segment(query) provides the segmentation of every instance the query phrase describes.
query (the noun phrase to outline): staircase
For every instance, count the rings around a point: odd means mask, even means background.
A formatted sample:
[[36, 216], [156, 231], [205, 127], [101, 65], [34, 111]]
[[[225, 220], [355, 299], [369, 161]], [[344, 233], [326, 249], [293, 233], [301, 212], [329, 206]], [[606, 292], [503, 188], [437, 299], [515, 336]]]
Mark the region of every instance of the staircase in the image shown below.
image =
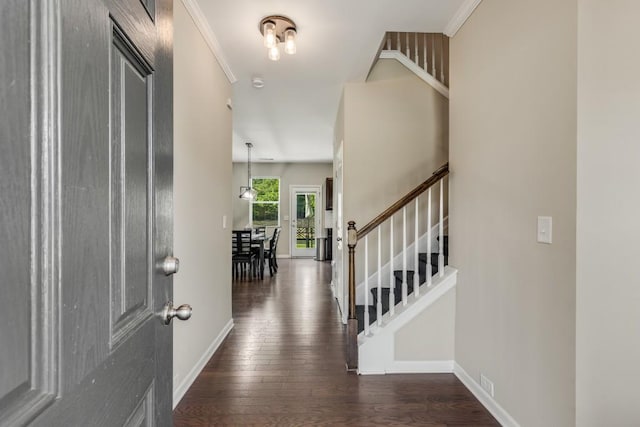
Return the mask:
[[[448, 239], [444, 227], [447, 200], [445, 183], [450, 172], [446, 163], [419, 185], [359, 230], [354, 221], [348, 221], [348, 270], [347, 369], [361, 373], [422, 372], [450, 372], [453, 368], [453, 340], [455, 305], [454, 289], [457, 279], [457, 271], [448, 266]], [[442, 34], [432, 33], [387, 32], [374, 59], [395, 59], [447, 99], [449, 95], [449, 38]], [[429, 337], [433, 352], [422, 346], [419, 356], [412, 348], [402, 353], [403, 337]], [[396, 358], [396, 342], [400, 352]], [[430, 319], [426, 326], [422, 319]]]
[[[404, 363], [395, 359], [394, 350], [396, 335], [406, 326], [412, 328], [413, 320], [434, 305], [456, 285], [457, 270], [448, 267], [448, 237], [444, 231], [446, 199], [445, 194], [445, 182], [450, 172], [446, 163], [423, 182], [359, 230], [354, 221], [348, 221], [348, 261], [349, 310], [347, 324], [347, 368], [362, 373], [408, 372], [416, 369], [418, 365], [425, 367], [426, 363]], [[432, 372], [443, 372], [452, 369], [452, 362], [441, 358], [426, 361]], [[448, 298], [442, 319], [451, 319], [455, 309], [452, 298]], [[363, 278], [360, 286], [356, 287], [356, 272]], [[438, 317], [428, 328], [440, 328]], [[452, 320], [442, 321], [447, 324], [452, 336]], [[356, 246], [361, 249], [356, 267]], [[429, 331], [420, 329], [421, 335]], [[369, 251], [377, 248], [377, 254]]]
[[[380, 293], [382, 297], [378, 301], [378, 293], [377, 288], [370, 289], [373, 304], [368, 305], [360, 304], [356, 304], [356, 314], [358, 322], [358, 332], [359, 334], [365, 330], [365, 309], [368, 313], [369, 325], [376, 323], [378, 316], [377, 306], [379, 301], [382, 307], [382, 316], [390, 311], [390, 303], [391, 287], [382, 285]], [[439, 271], [439, 252], [429, 254], [425, 252], [419, 252], [419, 265], [418, 270], [419, 284], [427, 283], [427, 273], [430, 267], [431, 276], [435, 276]], [[393, 296], [394, 305], [396, 306], [402, 303], [402, 287], [404, 276], [404, 270], [393, 270], [394, 282], [394, 289]], [[414, 282], [415, 270], [406, 270], [407, 296], [414, 296]], [[448, 236], [444, 235], [443, 243], [444, 265], [448, 265]], [[430, 265], [427, 265], [427, 260], [430, 256]]]

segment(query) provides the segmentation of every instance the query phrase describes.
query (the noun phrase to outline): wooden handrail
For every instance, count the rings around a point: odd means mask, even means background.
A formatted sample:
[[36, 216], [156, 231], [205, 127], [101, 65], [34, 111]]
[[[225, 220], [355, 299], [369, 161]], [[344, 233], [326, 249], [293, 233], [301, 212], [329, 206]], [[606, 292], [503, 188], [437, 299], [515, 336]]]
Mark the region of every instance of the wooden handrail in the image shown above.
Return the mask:
[[449, 164], [446, 163], [433, 173], [432, 176], [412, 190], [399, 200], [371, 221], [363, 227], [357, 231], [357, 240], [359, 240], [372, 231], [413, 200], [443, 178], [449, 174]]

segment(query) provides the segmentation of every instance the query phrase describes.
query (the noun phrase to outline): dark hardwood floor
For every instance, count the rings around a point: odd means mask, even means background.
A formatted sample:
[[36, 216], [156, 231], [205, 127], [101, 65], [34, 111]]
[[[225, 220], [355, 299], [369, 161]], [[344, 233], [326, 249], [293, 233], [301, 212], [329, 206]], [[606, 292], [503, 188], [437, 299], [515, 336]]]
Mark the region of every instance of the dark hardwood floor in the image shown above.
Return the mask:
[[254, 425], [265, 426], [323, 426], [332, 425], [355, 426], [383, 425], [388, 426], [495, 426], [499, 425], [453, 374], [359, 376], [345, 371], [343, 326], [329, 287], [330, 277], [330, 264], [308, 260], [284, 260], [279, 260], [280, 268], [275, 277], [266, 276], [263, 281], [233, 281], [233, 306], [234, 328], [174, 411], [174, 426]]

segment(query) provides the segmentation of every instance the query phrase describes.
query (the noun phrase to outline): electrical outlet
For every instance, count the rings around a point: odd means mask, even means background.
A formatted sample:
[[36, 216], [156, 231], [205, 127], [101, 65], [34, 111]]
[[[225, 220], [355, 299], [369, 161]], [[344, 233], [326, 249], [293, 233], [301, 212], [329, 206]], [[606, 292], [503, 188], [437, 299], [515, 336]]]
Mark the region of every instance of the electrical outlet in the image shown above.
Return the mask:
[[492, 397], [494, 397], [494, 386], [493, 382], [488, 379], [485, 375], [481, 374], [480, 377], [480, 384], [483, 389]]

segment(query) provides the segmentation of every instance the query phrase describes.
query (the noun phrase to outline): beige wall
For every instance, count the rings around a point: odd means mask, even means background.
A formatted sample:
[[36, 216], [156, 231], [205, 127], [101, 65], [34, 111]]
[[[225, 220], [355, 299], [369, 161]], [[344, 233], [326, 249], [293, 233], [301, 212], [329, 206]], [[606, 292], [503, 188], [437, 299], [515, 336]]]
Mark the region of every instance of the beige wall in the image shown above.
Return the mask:
[[[354, 220], [360, 228], [429, 177], [433, 171], [448, 161], [448, 100], [406, 68], [395, 60], [380, 60], [373, 69], [366, 83], [346, 83], [341, 106], [343, 117], [338, 117], [337, 126], [341, 125], [344, 140], [343, 151], [343, 222], [346, 231], [348, 221]], [[362, 243], [356, 253], [356, 284], [364, 279], [364, 251]], [[401, 249], [402, 214], [394, 216], [396, 255]], [[413, 209], [408, 209], [409, 236], [413, 236]], [[372, 233], [369, 240], [370, 247], [377, 248], [377, 235]], [[383, 243], [382, 259], [389, 260], [388, 244]], [[373, 249], [370, 253], [370, 264], [374, 266], [376, 253]], [[388, 239], [388, 221], [383, 227], [383, 238]], [[346, 290], [348, 269], [343, 268], [343, 278]], [[345, 268], [348, 254], [344, 249], [343, 256]], [[437, 191], [434, 195], [434, 201], [439, 200]], [[426, 213], [426, 203], [421, 211]], [[438, 215], [435, 207], [432, 214]]]
[[[450, 227], [450, 264], [460, 270], [457, 288], [455, 356], [457, 362], [478, 384], [481, 372], [495, 383], [495, 401], [523, 426], [573, 426], [575, 421], [575, 326], [576, 148], [577, 0], [548, 0], [530, 1], [484, 0], [451, 42]], [[553, 245], [536, 243], [536, 220], [539, 215], [553, 216]]]
[[358, 226], [362, 226], [427, 178], [448, 159], [448, 100], [395, 60], [382, 60], [374, 67], [367, 83], [347, 83], [344, 93], [344, 221], [354, 220]]
[[[277, 255], [290, 256], [290, 221], [283, 218], [290, 215], [290, 185], [318, 185], [324, 187], [325, 179], [332, 176], [332, 163], [252, 163], [252, 177], [266, 176], [280, 178], [280, 195], [281, 199], [280, 212], [280, 224], [282, 230], [278, 246]], [[242, 229], [249, 224], [249, 206], [248, 202], [239, 198], [240, 186], [247, 186], [247, 163], [233, 163], [233, 180], [231, 186], [233, 205], [233, 229]], [[324, 194], [321, 194], [322, 200], [321, 212], [324, 219]]]
[[174, 11], [174, 35], [175, 39], [174, 64], [174, 170], [174, 194], [175, 208], [174, 253], [181, 259], [180, 272], [174, 277], [174, 300], [176, 304], [189, 303], [193, 306], [193, 317], [187, 322], [174, 321], [174, 390], [184, 384], [192, 370], [206, 354], [223, 329], [231, 320], [231, 282], [230, 227], [222, 229], [223, 215], [231, 220], [231, 112], [226, 107], [226, 101], [231, 95], [231, 86], [182, 3], [177, 0]]
[[[395, 333], [395, 360], [404, 361], [454, 361], [454, 342], [456, 290], [453, 288]], [[415, 334], [419, 331], [419, 339]]]
[[638, 187], [640, 180], [640, 66], [640, 28], [637, 21], [640, 14], [640, 2], [633, 0], [598, 1], [594, 0], [579, 0], [578, 143], [577, 328], [577, 383], [576, 387], [577, 426], [640, 426], [640, 411], [638, 385], [640, 381], [640, 286], [637, 266], [640, 236], [640, 201]]

